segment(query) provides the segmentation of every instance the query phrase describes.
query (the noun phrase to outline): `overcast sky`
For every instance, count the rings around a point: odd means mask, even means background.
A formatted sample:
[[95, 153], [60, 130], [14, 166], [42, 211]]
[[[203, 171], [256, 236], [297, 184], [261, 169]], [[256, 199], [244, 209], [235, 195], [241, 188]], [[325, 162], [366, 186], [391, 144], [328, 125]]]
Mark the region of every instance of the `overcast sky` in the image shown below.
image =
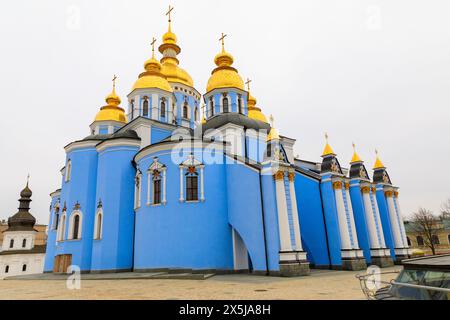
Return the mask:
[[[220, 50], [219, 38], [221, 31], [227, 34], [226, 49], [235, 56], [235, 65], [243, 77], [253, 78], [252, 91], [265, 115], [274, 114], [276, 126], [282, 134], [297, 139], [295, 151], [303, 159], [319, 161], [324, 145], [324, 132], [329, 132], [330, 142], [342, 165], [347, 167], [352, 154], [352, 141], [356, 143], [360, 155], [371, 171], [377, 147], [394, 183], [399, 186], [403, 211], [406, 216], [422, 205], [438, 213], [441, 203], [450, 196], [450, 90], [450, 1], [375, 0], [227, 1], [170, 1], [174, 5], [173, 28], [182, 49], [180, 63], [193, 77], [197, 89], [203, 93], [213, 66], [213, 57]], [[166, 11], [169, 1], [110, 1], [18, 0], [4, 3], [0, 12], [0, 86], [2, 115], [0, 119], [0, 218], [6, 218], [17, 211], [19, 193], [30, 172], [33, 193], [32, 212], [40, 223], [48, 223], [49, 193], [60, 187], [61, 177], [60, 172], [65, 160], [64, 145], [89, 135], [89, 126], [111, 88], [112, 75], [118, 74], [118, 92], [124, 101], [151, 51], [150, 42], [154, 35], [160, 43], [161, 36], [167, 29]]]

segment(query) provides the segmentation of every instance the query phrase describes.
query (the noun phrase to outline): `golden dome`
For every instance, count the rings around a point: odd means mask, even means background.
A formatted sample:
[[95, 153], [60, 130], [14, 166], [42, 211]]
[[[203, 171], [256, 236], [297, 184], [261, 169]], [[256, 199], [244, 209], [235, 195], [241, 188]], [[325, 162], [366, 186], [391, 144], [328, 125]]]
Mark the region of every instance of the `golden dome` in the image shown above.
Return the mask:
[[267, 140], [268, 142], [274, 140], [279, 140], [280, 138], [278, 131], [276, 128], [272, 127], [270, 131], [268, 137], [267, 135]]
[[225, 51], [223, 39], [226, 36], [222, 35], [222, 52], [215, 56], [214, 61], [217, 66], [212, 72], [212, 74], [208, 81], [207, 86], [207, 92], [220, 88], [236, 88], [244, 90], [244, 82], [238, 73], [237, 69], [232, 67], [234, 60], [233, 56]]
[[[166, 78], [161, 71], [162, 67], [159, 61], [155, 59], [154, 53], [154, 46], [152, 51], [152, 58], [148, 60], [144, 63], [144, 67], [146, 71], [140, 74], [138, 79], [133, 86], [132, 91], [138, 89], [155, 88], [170, 92], [173, 92], [173, 90]], [[153, 47], [154, 43], [153, 41]]]
[[322, 157], [323, 157], [331, 155], [336, 155], [332, 149], [328, 141], [328, 134], [325, 134], [326, 140], [326, 145], [323, 152]]
[[114, 121], [126, 123], [127, 119], [124, 109], [119, 106], [121, 102], [120, 97], [116, 95], [115, 88], [115, 77], [114, 80], [113, 91], [107, 96], [105, 100], [107, 104], [106, 106], [103, 106], [97, 114], [94, 121]]
[[378, 151], [376, 151], [376, 160], [374, 166], [373, 170], [374, 169], [384, 169], [385, 167], [383, 163], [381, 161], [378, 154]]
[[361, 158], [359, 156], [356, 151], [356, 146], [353, 142], [353, 145], [354, 153], [352, 158], [350, 164], [361, 162], [363, 162]]
[[179, 61], [176, 56], [181, 52], [181, 48], [177, 45], [177, 39], [176, 35], [172, 32], [171, 27], [171, 22], [169, 18], [169, 25], [168, 32], [163, 35], [162, 40], [163, 41], [159, 48], [160, 53], [163, 54], [163, 58], [161, 60], [162, 67], [161, 72], [166, 78], [170, 82], [177, 82], [191, 87], [195, 86], [193, 80], [186, 70], [179, 67]]
[[266, 116], [262, 113], [260, 108], [258, 107], [256, 107], [257, 100], [250, 94], [250, 88], [248, 88], [248, 117], [252, 119], [261, 121], [267, 123], [268, 123]]

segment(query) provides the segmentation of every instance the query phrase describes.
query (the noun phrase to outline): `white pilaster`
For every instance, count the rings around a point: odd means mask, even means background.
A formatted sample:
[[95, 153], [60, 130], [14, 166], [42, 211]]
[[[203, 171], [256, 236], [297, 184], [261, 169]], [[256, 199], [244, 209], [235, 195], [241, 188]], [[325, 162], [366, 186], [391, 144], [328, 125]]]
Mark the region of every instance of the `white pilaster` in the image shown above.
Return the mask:
[[167, 200], [166, 199], [166, 172], [165, 168], [162, 172], [163, 178], [163, 186], [162, 203], [165, 204], [166, 204]]
[[183, 167], [180, 167], [180, 198], [180, 202], [184, 201], [184, 188], [183, 183], [184, 179], [183, 174]]
[[292, 242], [291, 244], [289, 225], [287, 207], [284, 184], [283, 178], [284, 174], [283, 172], [279, 172], [275, 175], [276, 193], [276, 197], [278, 216], [278, 220], [280, 239], [280, 251], [287, 252], [292, 251]]
[[400, 222], [400, 231], [402, 236], [403, 242], [405, 248], [408, 247], [408, 243], [406, 233], [404, 226], [404, 223], [402, 214], [399, 201], [398, 200], [398, 193], [394, 193], [394, 195], [393, 199], [395, 203], [397, 210], [398, 219]]
[[375, 193], [375, 191], [373, 191], [370, 195], [371, 200], [373, 203], [375, 208], [376, 222], [377, 226], [378, 224], [378, 230], [380, 237], [381, 241], [380, 245], [382, 248], [386, 248], [386, 246], [383, 229], [382, 225], [381, 218], [379, 211], [377, 200]]
[[204, 191], [204, 168], [202, 165], [200, 168], [200, 200], [203, 201], [205, 200]]
[[159, 102], [159, 98], [157, 94], [152, 94], [151, 104], [150, 108], [151, 108], [150, 112], [149, 112], [151, 119], [158, 120]]
[[151, 174], [149, 171], [147, 174], [147, 206], [151, 204], [152, 204], [151, 193], [150, 194], [151, 190]]
[[404, 247], [399, 224], [397, 219], [394, 202], [392, 196], [391, 191], [387, 191], [389, 192], [386, 192], [386, 198], [388, 206], [389, 215], [390, 221], [391, 226], [394, 239], [395, 248], [402, 248]]
[[[299, 251], [303, 251], [301, 239], [301, 234], [299, 220], [298, 215], [298, 211], [296, 197], [294, 182], [294, 177], [296, 176], [290, 176], [289, 179], [290, 190], [290, 194], [292, 206], [292, 211], [294, 227], [295, 238], [296, 246], [296, 250]], [[295, 175], [294, 173], [291, 174]]]
[[347, 202], [348, 211], [350, 219], [350, 223], [351, 231], [353, 239], [353, 249], [359, 249], [359, 245], [356, 228], [356, 224], [355, 223], [353, 210], [350, 196], [349, 191], [348, 185], [346, 185], [346, 187], [342, 190], [344, 191], [346, 196]]
[[[369, 231], [370, 247], [372, 249], [376, 249], [381, 248], [381, 244], [379, 243], [376, 230], [377, 230], [376, 224], [375, 222], [374, 215], [370, 198], [370, 194], [370, 187], [363, 187], [362, 194], [365, 212], [365, 216], [366, 218], [368, 230]], [[369, 189], [369, 190], [365, 190], [364, 188], [365, 188]]]
[[342, 192], [342, 182], [335, 182], [333, 185], [335, 193], [336, 202], [338, 217], [338, 221], [340, 233], [341, 245], [341, 249], [346, 250], [352, 249], [348, 227], [347, 223], [347, 219], [345, 209]]

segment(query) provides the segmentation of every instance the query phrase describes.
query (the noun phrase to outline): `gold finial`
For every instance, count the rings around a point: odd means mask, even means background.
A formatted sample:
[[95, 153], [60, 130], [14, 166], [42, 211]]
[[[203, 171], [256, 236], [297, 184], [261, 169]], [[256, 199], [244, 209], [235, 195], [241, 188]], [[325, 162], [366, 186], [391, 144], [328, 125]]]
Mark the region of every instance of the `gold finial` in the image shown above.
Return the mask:
[[356, 151], [356, 145], [353, 141], [352, 144], [352, 146], [355, 153]]
[[376, 159], [374, 166], [373, 170], [374, 169], [380, 169], [385, 168], [384, 164], [381, 161], [379, 157], [379, 153], [377, 149], [375, 149]]
[[327, 145], [329, 142], [329, 137], [327, 132], [325, 132], [325, 137]]
[[250, 83], [253, 81], [251, 79], [247, 78], [247, 81], [245, 83], [247, 86], [247, 90], [250, 94]]
[[352, 143], [353, 149], [354, 151], [353, 156], [350, 163], [352, 164], [358, 162], [362, 162], [361, 158], [359, 156], [356, 151], [356, 145], [354, 142]]
[[222, 35], [220, 39], [218, 40], [221, 41], [222, 45], [222, 51], [225, 52], [224, 43], [225, 37], [227, 37], [227, 35], [223, 33], [222, 34]]
[[152, 59], [156, 58], [155, 57], [154, 55], [155, 49], [155, 47], [156, 39], [153, 37], [151, 44], [152, 48]]
[[30, 174], [28, 172], [27, 179], [27, 185], [26, 185], [28, 188], [30, 178]]
[[328, 133], [325, 133], [326, 145], [324, 150], [322, 156], [323, 157], [331, 155], [335, 155], [335, 154], [330, 145], [329, 144], [329, 138]]

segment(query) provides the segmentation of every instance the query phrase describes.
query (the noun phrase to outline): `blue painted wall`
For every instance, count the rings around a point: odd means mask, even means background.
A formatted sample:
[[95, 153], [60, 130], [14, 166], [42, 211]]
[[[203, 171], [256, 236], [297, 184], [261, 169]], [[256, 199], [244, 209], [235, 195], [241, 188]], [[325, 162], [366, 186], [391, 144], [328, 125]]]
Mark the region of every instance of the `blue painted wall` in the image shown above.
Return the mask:
[[[48, 234], [46, 246], [46, 252], [44, 266], [44, 272], [50, 272], [53, 270], [55, 251], [56, 253], [56, 242], [57, 230], [52, 228], [55, 222], [56, 215], [55, 210], [55, 205], [59, 200], [61, 196], [55, 196], [51, 198], [51, 209], [49, 222], [48, 227]], [[62, 208], [61, 206], [59, 212], [61, 215]]]
[[353, 210], [355, 223], [358, 239], [359, 246], [363, 251], [364, 257], [367, 263], [372, 263], [370, 248], [371, 250], [369, 235], [365, 213], [365, 209], [360, 184], [358, 180], [353, 180], [350, 184], [350, 191], [349, 189]]
[[385, 239], [386, 246], [390, 249], [392, 259], [395, 261], [396, 260], [395, 251], [395, 247], [389, 215], [387, 203], [382, 185], [378, 184], [376, 187], [376, 197], [382, 226]]
[[159, 142], [170, 136], [172, 132], [173, 131], [160, 128], [157, 128], [152, 126], [151, 131], [151, 144], [154, 144]]

